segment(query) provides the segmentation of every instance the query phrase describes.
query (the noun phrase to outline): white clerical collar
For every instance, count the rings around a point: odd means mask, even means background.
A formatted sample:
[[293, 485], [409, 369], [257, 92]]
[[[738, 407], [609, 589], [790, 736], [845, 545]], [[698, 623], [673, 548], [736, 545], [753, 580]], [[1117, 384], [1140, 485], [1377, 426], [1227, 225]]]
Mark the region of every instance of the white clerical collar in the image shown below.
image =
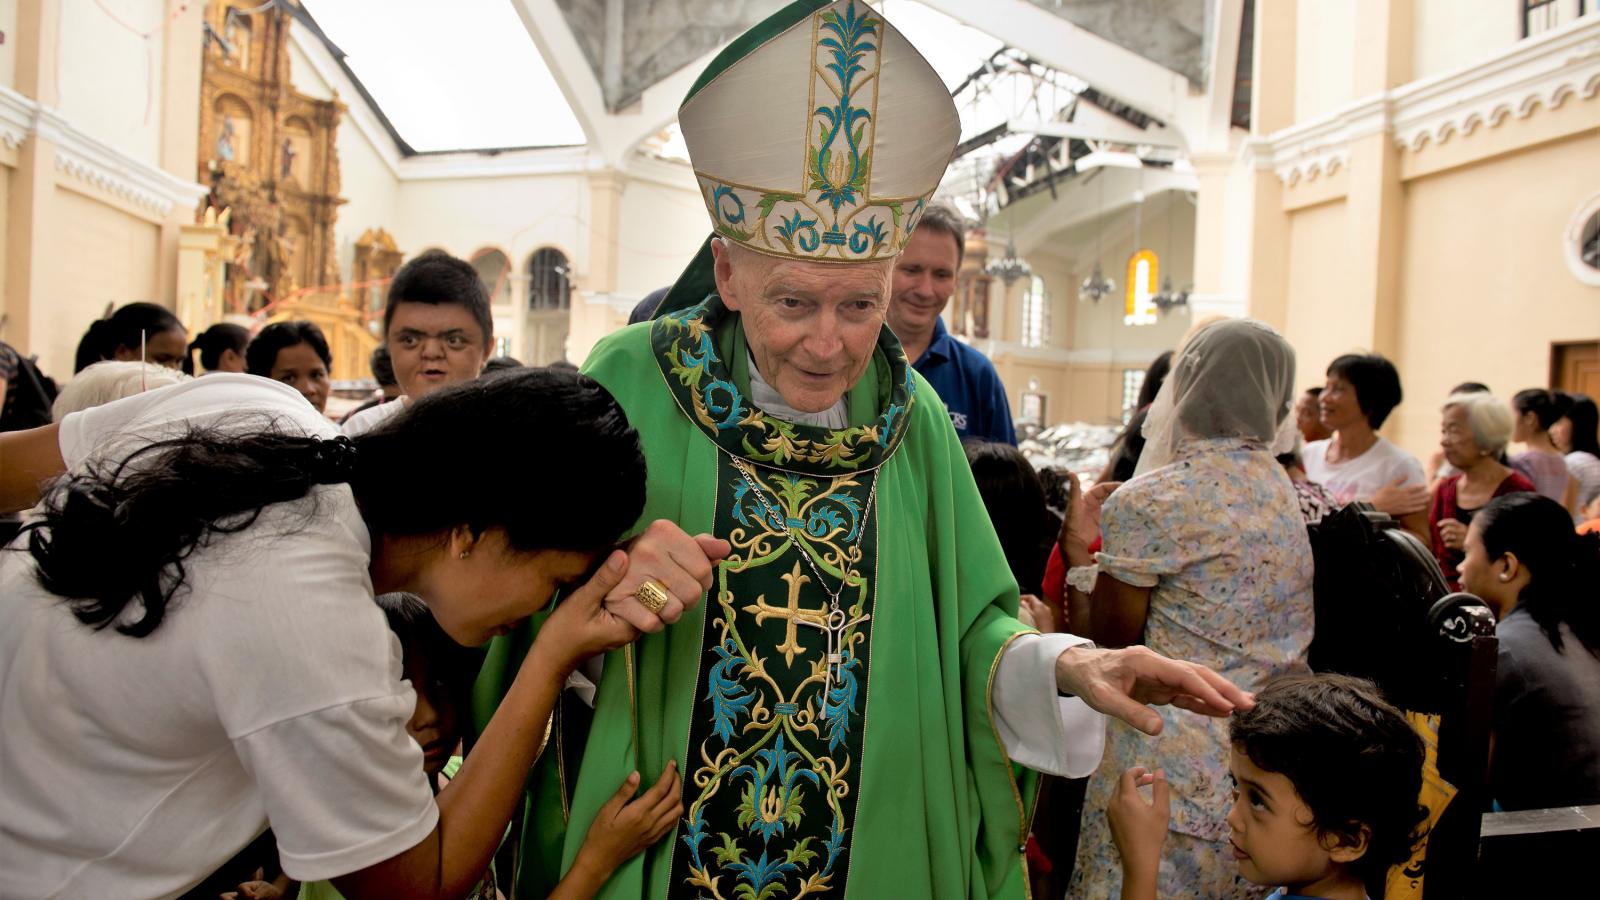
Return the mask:
[[847, 403], [843, 398], [827, 409], [814, 413], [802, 412], [786, 404], [780, 393], [765, 380], [759, 370], [752, 353], [749, 357], [749, 369], [752, 402], [768, 414], [794, 423], [837, 430], [848, 427]]

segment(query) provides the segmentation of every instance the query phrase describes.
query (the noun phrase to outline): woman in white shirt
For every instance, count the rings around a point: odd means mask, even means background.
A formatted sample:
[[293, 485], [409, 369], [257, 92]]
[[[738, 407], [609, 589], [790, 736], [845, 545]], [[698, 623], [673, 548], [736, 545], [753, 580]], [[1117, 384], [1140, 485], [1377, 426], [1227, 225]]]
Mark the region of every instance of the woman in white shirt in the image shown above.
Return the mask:
[[[285, 871], [296, 880], [332, 879], [347, 898], [460, 896], [475, 885], [497, 847], [537, 752], [560, 684], [582, 659], [632, 640], [639, 633], [605, 600], [628, 568], [628, 555], [611, 549], [644, 506], [644, 460], [621, 408], [604, 388], [582, 376], [531, 370], [510, 377], [457, 385], [411, 405], [407, 414], [352, 442], [285, 384], [229, 373], [145, 393], [69, 416], [54, 426], [4, 436], [0, 509], [30, 503], [28, 482], [66, 469], [45, 498], [45, 515], [0, 557], [0, 897], [173, 897], [190, 888], [271, 825]], [[373, 594], [409, 591], [426, 600], [440, 626], [459, 644], [480, 645], [548, 604], [556, 590], [572, 589], [538, 634], [514, 684], [451, 785], [434, 797], [425, 779], [420, 749], [404, 730], [415, 704], [397, 646]], [[676, 597], [694, 596], [677, 572], [667, 579]]]
[[1420, 462], [1376, 433], [1391, 412], [1401, 402], [1403, 394], [1398, 373], [1388, 360], [1376, 354], [1349, 354], [1335, 358], [1326, 371], [1326, 382], [1318, 401], [1322, 424], [1334, 434], [1328, 439], [1306, 444], [1301, 455], [1308, 480], [1324, 486], [1342, 505], [1363, 500], [1398, 520], [1409, 530], [1425, 539], [1428, 533], [1427, 510], [1430, 496]]

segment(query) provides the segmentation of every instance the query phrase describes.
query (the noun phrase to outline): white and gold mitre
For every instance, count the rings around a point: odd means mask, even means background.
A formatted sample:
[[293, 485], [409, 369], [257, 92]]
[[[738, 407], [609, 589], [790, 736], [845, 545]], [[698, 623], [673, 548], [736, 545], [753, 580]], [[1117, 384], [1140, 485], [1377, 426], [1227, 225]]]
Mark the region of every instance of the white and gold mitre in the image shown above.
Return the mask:
[[699, 185], [717, 234], [764, 253], [815, 261], [855, 262], [894, 257], [903, 248], [950, 161], [961, 130], [957, 111], [942, 80], [906, 38], [862, 0], [799, 0], [735, 39], [703, 72], [679, 110], [679, 119]]

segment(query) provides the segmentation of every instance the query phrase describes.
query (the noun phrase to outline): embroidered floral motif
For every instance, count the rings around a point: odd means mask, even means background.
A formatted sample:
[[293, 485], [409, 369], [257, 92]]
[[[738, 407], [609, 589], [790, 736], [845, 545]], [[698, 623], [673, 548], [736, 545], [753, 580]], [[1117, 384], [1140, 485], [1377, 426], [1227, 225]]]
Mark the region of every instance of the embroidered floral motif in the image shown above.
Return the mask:
[[742, 395], [717, 351], [713, 332], [728, 312], [714, 294], [697, 305], [663, 315], [652, 324], [652, 344], [673, 395], [688, 416], [724, 450], [753, 461], [796, 472], [823, 475], [874, 468], [886, 460], [905, 433], [906, 416], [914, 401], [915, 378], [899, 344], [885, 327], [877, 347], [891, 368], [891, 390], [882, 405], [882, 413], [871, 424], [835, 430], [806, 426], [768, 416]]
[[[876, 471], [823, 478], [753, 467], [754, 486], [719, 453], [719, 503], [714, 531], [728, 539], [733, 551], [718, 571], [713, 604], [706, 617], [700, 682], [706, 686], [690, 729], [682, 848], [674, 857], [669, 897], [755, 900], [844, 893], [850, 830], [860, 783], [872, 589], [876, 576], [876, 528], [869, 498]], [[842, 618], [829, 619], [829, 593], [837, 587]], [[839, 658], [830, 668], [829, 651]]]

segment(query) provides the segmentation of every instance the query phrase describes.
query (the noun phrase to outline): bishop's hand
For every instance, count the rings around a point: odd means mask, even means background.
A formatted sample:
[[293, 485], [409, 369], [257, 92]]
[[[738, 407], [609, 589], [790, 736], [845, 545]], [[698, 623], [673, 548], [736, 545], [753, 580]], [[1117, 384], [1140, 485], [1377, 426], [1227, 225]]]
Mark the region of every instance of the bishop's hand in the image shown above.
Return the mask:
[[[620, 583], [605, 596], [605, 608], [642, 632], [658, 632], [698, 604], [706, 591], [712, 587], [714, 566], [731, 551], [729, 543], [705, 534], [691, 536], [673, 522], [659, 518], [623, 547], [628, 553], [628, 569]], [[634, 595], [640, 585], [652, 580], [664, 587], [669, 597], [659, 610], [651, 611]]]
[[1149, 705], [1170, 705], [1203, 715], [1228, 716], [1237, 708], [1250, 709], [1254, 704], [1253, 697], [1204, 665], [1169, 659], [1141, 646], [1110, 650], [1078, 645], [1063, 652], [1055, 663], [1058, 691], [1078, 697], [1095, 710], [1120, 719], [1147, 734], [1156, 735], [1162, 731], [1163, 720]]

